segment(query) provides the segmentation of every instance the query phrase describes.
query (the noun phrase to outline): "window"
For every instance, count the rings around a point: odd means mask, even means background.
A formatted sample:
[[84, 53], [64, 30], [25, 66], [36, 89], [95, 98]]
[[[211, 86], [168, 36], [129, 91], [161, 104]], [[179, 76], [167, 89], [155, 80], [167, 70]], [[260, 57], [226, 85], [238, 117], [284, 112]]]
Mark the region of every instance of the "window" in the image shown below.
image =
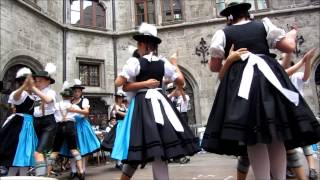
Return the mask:
[[79, 77], [83, 84], [83, 85], [88, 86], [100, 86], [100, 72], [99, 65], [91, 64], [80, 63], [79, 66]]
[[150, 24], [155, 24], [155, 10], [154, 1], [152, 0], [135, 0], [136, 21], [136, 25], [139, 26], [142, 22], [146, 22]]
[[179, 0], [164, 0], [162, 1], [163, 9], [163, 18], [164, 22], [169, 22], [178, 21], [182, 20], [182, 14], [181, 1]]
[[106, 26], [106, 15], [104, 7], [97, 1], [93, 0], [72, 0], [71, 7], [71, 24], [74, 24], [83, 26], [98, 27], [105, 28]]
[[[250, 11], [257, 11], [265, 9], [268, 9], [269, 7], [268, 0], [243, 0], [245, 1], [241, 0], [234, 0], [231, 2], [240, 2], [238, 3], [245, 2], [250, 3], [252, 5]], [[217, 14], [218, 14], [225, 8], [226, 4], [226, 0], [216, 0], [216, 6]]]

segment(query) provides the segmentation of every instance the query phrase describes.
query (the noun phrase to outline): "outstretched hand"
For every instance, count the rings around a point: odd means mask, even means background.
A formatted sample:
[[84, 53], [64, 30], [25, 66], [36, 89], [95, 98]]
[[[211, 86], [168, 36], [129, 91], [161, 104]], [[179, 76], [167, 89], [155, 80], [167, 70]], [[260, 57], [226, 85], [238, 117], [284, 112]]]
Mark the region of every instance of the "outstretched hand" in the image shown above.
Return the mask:
[[169, 58], [171, 64], [176, 65], [177, 65], [178, 51], [176, 52], [170, 56], [170, 60]]
[[311, 62], [309, 61], [313, 58], [314, 54], [315, 56], [316, 48], [313, 48], [310, 50], [304, 55], [303, 60], [305, 63]]

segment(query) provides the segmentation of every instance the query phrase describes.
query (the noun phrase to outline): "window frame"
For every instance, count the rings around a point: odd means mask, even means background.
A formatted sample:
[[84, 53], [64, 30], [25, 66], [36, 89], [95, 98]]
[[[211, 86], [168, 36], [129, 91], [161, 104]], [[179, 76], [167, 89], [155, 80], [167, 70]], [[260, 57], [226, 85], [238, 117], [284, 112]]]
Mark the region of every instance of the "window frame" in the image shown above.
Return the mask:
[[[91, 62], [80, 60], [78, 64], [79, 71], [78, 74], [79, 79], [82, 81], [84, 86], [89, 87], [101, 87], [101, 79], [102, 81], [101, 72], [101, 63], [97, 62]], [[91, 67], [89, 66], [93, 67], [93, 66], [97, 67], [97, 72], [98, 70], [97, 75], [98, 73], [97, 79], [98, 77], [97, 81], [98, 83], [99, 84], [95, 85], [90, 84], [90, 71], [88, 67]], [[87, 66], [88, 75], [88, 79], [86, 83], [82, 78], [81, 80], [81, 66]]]
[[[137, 16], [138, 18], [137, 9], [137, 4], [142, 4], [143, 2], [144, 6], [144, 12], [143, 14], [144, 18], [144, 22], [145, 22], [149, 23], [148, 14], [149, 14], [148, 11], [148, 1], [151, 1], [149, 0], [134, 0], [134, 10], [135, 16], [134, 14], [135, 20], [135, 26], [139, 26], [141, 24], [138, 24], [138, 20]], [[156, 20], [156, 12], [155, 14], [156, 7], [155, 0], [151, 0], [153, 3], [153, 7], [154, 11], [153, 14], [154, 20], [153, 20], [155, 25], [157, 21]], [[139, 15], [140, 17], [140, 14]]]
[[[257, 0], [253, 0], [254, 2], [255, 3], [250, 5], [255, 7], [255, 9], [256, 10], [249, 10], [250, 13], [252, 13], [265, 12], [270, 10], [270, 0], [265, 0], [266, 2], [267, 8], [263, 9], [256, 9], [258, 7], [258, 3]], [[215, 7], [217, 16], [219, 17], [223, 17], [221, 16], [220, 16], [220, 12], [218, 11], [217, 6], [219, 4], [223, 2], [216, 2], [219, 0], [215, 0]], [[226, 0], [224, 0], [224, 4], [226, 8]], [[243, 2], [247, 2], [246, 0]]]
[[[107, 17], [106, 13], [106, 9], [101, 3], [99, 0], [86, 0], [88, 1], [92, 1], [92, 9], [91, 16], [92, 20], [91, 21], [91, 25], [88, 25], [84, 24], [84, 15], [85, 15], [83, 7], [84, 1], [87, 1], [85, 0], [79, 0], [80, 4], [80, 22], [76, 24], [72, 24], [71, 22], [71, 16], [70, 18], [70, 23], [74, 26], [84, 27], [88, 28], [101, 29], [106, 29], [106, 21]], [[99, 5], [103, 10], [104, 13], [103, 14], [104, 16], [99, 15], [99, 16], [104, 18], [103, 25], [103, 27], [99, 26], [97, 26], [97, 9]], [[72, 12], [73, 10], [71, 9], [72, 7], [73, 0], [71, 0], [70, 9], [70, 17], [71, 15], [72, 17]]]
[[171, 11], [171, 15], [173, 20], [171, 21], [169, 21], [165, 20], [166, 15], [163, 13], [165, 13], [164, 6], [164, 0], [161, 0], [161, 8], [162, 20], [162, 24], [166, 25], [167, 24], [175, 24], [184, 22], [185, 17], [184, 16], [184, 4], [183, 0], [179, 0], [180, 2], [181, 19], [179, 20], [175, 20], [174, 17], [173, 0], [168, 0], [169, 2], [170, 9]]

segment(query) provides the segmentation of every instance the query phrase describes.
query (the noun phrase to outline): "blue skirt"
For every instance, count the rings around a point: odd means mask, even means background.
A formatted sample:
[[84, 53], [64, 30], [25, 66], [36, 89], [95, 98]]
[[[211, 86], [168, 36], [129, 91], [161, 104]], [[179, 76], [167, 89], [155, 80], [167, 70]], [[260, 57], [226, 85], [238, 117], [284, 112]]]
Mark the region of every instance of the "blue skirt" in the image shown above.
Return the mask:
[[26, 167], [27, 166], [34, 166], [35, 164], [34, 155], [33, 155], [36, 149], [38, 142], [38, 141], [35, 130], [34, 131], [33, 121], [33, 117], [30, 115], [24, 114], [24, 119], [22, 128], [19, 135], [19, 140], [14, 160], [12, 166]]
[[132, 118], [134, 108], [135, 100], [134, 98], [133, 98], [130, 103], [130, 105], [125, 117], [123, 121], [118, 121], [116, 132], [116, 136], [114, 145], [111, 156], [114, 159], [122, 160], [127, 159], [129, 147], [130, 137], [130, 133]]
[[100, 150], [100, 142], [87, 119], [83, 117], [79, 116], [76, 116], [76, 121], [77, 139], [78, 145], [80, 152], [81, 156], [89, 155], [90, 154], [96, 152]]

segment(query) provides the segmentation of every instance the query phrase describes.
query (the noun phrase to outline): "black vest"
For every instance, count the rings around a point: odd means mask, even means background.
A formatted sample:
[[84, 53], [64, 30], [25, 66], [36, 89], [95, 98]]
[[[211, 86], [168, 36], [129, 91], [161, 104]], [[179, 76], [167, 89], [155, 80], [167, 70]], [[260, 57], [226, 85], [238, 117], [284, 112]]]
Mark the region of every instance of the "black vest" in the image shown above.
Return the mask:
[[269, 48], [266, 37], [267, 37], [267, 33], [264, 26], [262, 22], [258, 21], [252, 21], [248, 23], [240, 25], [232, 25], [226, 26], [223, 30], [225, 34], [226, 38], [225, 55], [225, 57], [228, 57], [230, 48], [231, 48], [232, 44], [234, 44], [234, 50], [236, 50], [242, 48], [246, 48], [251, 52], [255, 54], [263, 54], [270, 55]]
[[79, 109], [83, 109], [82, 102], [83, 102], [83, 98], [80, 98], [82, 99], [78, 102], [80, 103], [75, 104], [81, 108]]
[[23, 103], [19, 105], [15, 105], [16, 111], [16, 113], [22, 113], [26, 114], [33, 115], [34, 109], [34, 100], [33, 100], [28, 96]]
[[136, 82], [147, 81], [145, 80], [151, 79], [155, 79], [161, 82], [159, 88], [163, 87], [162, 86], [162, 80], [165, 72], [164, 65], [164, 61], [160, 60], [156, 61], [151, 61], [150, 63], [147, 59], [143, 58], [141, 58], [139, 59], [140, 65], [140, 71], [139, 75], [136, 76]]

